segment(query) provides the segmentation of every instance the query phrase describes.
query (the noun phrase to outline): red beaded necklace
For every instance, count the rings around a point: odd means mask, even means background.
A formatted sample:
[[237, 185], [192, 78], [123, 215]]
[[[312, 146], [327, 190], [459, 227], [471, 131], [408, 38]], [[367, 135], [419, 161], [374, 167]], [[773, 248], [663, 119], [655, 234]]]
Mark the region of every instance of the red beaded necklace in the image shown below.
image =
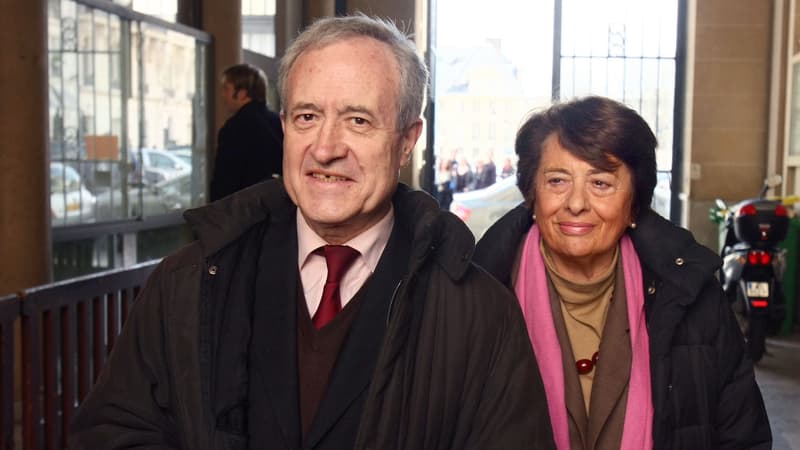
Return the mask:
[[596, 364], [599, 358], [599, 350], [592, 355], [591, 360], [587, 359], [581, 359], [576, 361], [576, 367], [579, 374], [586, 374], [592, 371]]

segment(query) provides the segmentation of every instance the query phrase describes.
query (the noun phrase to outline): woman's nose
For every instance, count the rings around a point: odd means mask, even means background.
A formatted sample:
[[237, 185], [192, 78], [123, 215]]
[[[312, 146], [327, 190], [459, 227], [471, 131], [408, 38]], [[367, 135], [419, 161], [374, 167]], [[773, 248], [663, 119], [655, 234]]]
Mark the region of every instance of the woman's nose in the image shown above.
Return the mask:
[[587, 208], [587, 195], [586, 188], [581, 182], [580, 184], [576, 183], [572, 187], [569, 192], [566, 206], [569, 211], [574, 214], [578, 214]]

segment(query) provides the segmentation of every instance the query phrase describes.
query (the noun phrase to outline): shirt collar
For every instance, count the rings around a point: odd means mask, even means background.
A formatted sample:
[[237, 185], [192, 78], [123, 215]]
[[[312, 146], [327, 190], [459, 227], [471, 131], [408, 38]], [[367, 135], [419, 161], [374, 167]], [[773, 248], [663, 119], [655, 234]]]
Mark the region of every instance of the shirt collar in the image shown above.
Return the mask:
[[[387, 244], [394, 224], [394, 210], [392, 205], [386, 215], [378, 222], [363, 232], [343, 244], [358, 250], [364, 262], [371, 272], [374, 272], [381, 255]], [[313, 231], [298, 208], [297, 213], [298, 260], [301, 269], [311, 254], [320, 247], [328, 244], [323, 238]]]

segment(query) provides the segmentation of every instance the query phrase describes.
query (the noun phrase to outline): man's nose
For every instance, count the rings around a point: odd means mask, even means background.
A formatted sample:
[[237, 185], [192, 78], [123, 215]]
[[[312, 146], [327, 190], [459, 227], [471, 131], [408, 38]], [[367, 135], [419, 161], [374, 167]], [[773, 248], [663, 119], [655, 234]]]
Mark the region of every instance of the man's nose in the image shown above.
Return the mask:
[[318, 130], [315, 141], [312, 148], [312, 153], [315, 159], [321, 163], [327, 163], [345, 156], [347, 152], [347, 148], [343, 141], [341, 127], [334, 121], [326, 120]]

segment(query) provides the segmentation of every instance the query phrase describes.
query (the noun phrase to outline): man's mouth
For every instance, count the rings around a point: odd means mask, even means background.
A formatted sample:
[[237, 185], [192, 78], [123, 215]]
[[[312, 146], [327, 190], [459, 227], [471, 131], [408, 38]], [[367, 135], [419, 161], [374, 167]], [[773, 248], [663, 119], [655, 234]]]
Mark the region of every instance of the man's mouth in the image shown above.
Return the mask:
[[327, 175], [319, 173], [312, 173], [311, 176], [316, 179], [321, 181], [328, 182], [334, 182], [347, 181], [347, 178], [342, 177], [333, 175]]

